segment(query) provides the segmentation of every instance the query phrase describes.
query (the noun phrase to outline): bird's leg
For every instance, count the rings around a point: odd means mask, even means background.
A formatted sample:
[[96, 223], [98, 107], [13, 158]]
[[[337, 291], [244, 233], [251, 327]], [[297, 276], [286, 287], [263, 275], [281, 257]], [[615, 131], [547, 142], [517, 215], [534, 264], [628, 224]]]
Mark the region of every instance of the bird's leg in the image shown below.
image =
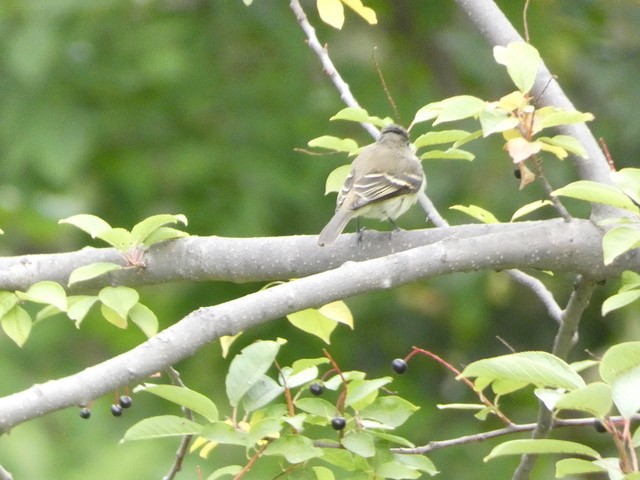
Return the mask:
[[356, 223], [357, 241], [358, 245], [361, 245], [363, 240], [363, 233], [366, 229], [366, 228], [360, 225], [360, 217], [356, 217]]

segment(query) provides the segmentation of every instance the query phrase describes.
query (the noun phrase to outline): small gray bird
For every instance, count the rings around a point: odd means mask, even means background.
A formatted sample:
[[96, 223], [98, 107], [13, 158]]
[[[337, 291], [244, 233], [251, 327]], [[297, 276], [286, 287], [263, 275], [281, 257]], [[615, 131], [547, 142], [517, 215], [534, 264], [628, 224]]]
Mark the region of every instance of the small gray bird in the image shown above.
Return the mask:
[[426, 179], [421, 164], [409, 144], [409, 135], [405, 129], [397, 125], [390, 125], [383, 128], [379, 139], [374, 143], [364, 148], [352, 163], [351, 170], [337, 197], [337, 204], [335, 214], [319, 235], [318, 244], [324, 246], [333, 242], [351, 219], [360, 216], [382, 220], [388, 219], [392, 222], [409, 209], [417, 200], [419, 192], [426, 187]]

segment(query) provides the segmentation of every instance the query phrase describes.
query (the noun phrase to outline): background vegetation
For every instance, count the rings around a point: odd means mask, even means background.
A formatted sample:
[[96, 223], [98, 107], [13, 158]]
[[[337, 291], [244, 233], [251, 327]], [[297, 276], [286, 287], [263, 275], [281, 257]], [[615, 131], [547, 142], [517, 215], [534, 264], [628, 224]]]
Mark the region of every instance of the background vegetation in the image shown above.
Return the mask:
[[[330, 216], [335, 199], [323, 196], [325, 175], [347, 159], [336, 156], [315, 157], [294, 150], [324, 133], [370, 141], [356, 125], [327, 121], [342, 106], [285, 2], [256, 1], [249, 9], [240, 1], [157, 0], [27, 1], [0, 3], [0, 157], [0, 224], [6, 233], [0, 241], [1, 255], [74, 250], [84, 245], [87, 238], [57, 220], [83, 211], [128, 228], [147, 215], [164, 212], [185, 213], [192, 234], [251, 237], [318, 233]], [[536, 298], [498, 272], [443, 277], [347, 300], [356, 317], [356, 332], [343, 328], [332, 337], [331, 354], [346, 368], [386, 375], [391, 358], [404, 356], [415, 343], [459, 365], [496, 352], [507, 353], [496, 335], [517, 350], [548, 349], [556, 328]], [[304, 5], [339, 69], [365, 108], [380, 116], [392, 115], [372, 61], [373, 48], [406, 124], [418, 106], [462, 92], [490, 99], [512, 90], [504, 70], [492, 66], [491, 50], [451, 2], [445, 0], [390, 2], [371, 0], [381, 23], [373, 28], [349, 12], [342, 32], [320, 23], [310, 1]], [[540, 0], [532, 3], [529, 13], [530, 38], [578, 108], [595, 113], [594, 133], [605, 138], [618, 167], [637, 166], [639, 126], [635, 119], [640, 98], [636, 80], [640, 67], [640, 6], [633, 0], [563, 2]], [[170, 465], [176, 444], [168, 440], [117, 445], [125, 429], [139, 419], [171, 408], [158, 400], [134, 397], [137, 405], [118, 420], [109, 414], [110, 397], [96, 401], [90, 422], [82, 421], [72, 408], [23, 424], [0, 440], [0, 462], [18, 478], [160, 478]], [[59, 319], [40, 322], [23, 350], [0, 335], [0, 396], [104, 360], [144, 341], [137, 329], [121, 331], [96, 318], [85, 322], [81, 331]], [[475, 162], [425, 162], [429, 196], [452, 224], [467, 222], [460, 212], [447, 211], [448, 205], [477, 203], [506, 221], [520, 205], [544, 196], [537, 184], [520, 193], [510, 162], [497, 143], [474, 147]], [[472, 396], [437, 365], [421, 360], [393, 384], [405, 398], [424, 406], [403, 429], [417, 443], [479, 431], [480, 426], [459, 413], [438, 412], [433, 404], [472, 400]], [[164, 328], [200, 305], [213, 305], [262, 287], [256, 284], [203, 283], [160, 286], [142, 290], [143, 301], [157, 313]], [[596, 301], [583, 321], [578, 355], [586, 349], [595, 353], [614, 341], [638, 338], [638, 324], [629, 308], [601, 319]], [[221, 359], [219, 345], [213, 345], [178, 366], [188, 386], [222, 400], [227, 361]], [[321, 342], [294, 330], [284, 319], [249, 331], [241, 343], [282, 335], [291, 340], [282, 353], [290, 359], [320, 355]], [[478, 449], [491, 450], [489, 445], [457, 447], [430, 455], [436, 464], [448, 466], [440, 478], [466, 478], [479, 467]], [[517, 459], [494, 461], [483, 467], [486, 478], [507, 478]], [[549, 165], [549, 178], [556, 187], [575, 179], [571, 164]], [[210, 472], [212, 461], [189, 456], [182, 477], [195, 478], [197, 465]], [[521, 2], [501, 1], [500, 6], [516, 26], [521, 25]], [[561, 303], [572, 288], [568, 277], [548, 279]], [[400, 220], [404, 228], [423, 227], [423, 214], [417, 209]], [[586, 215], [583, 205], [568, 203], [574, 213]], [[531, 408], [530, 397], [522, 395], [523, 407]]]

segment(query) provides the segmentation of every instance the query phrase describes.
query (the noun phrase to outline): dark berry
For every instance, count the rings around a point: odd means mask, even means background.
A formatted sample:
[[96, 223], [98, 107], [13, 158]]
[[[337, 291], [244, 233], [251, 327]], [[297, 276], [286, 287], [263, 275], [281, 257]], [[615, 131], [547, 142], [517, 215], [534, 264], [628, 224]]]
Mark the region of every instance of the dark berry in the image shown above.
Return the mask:
[[112, 415], [117, 417], [121, 416], [123, 412], [123, 408], [118, 404], [112, 404], [111, 409], [111, 411]]
[[344, 429], [346, 425], [346, 421], [344, 417], [339, 416], [335, 416], [337, 417], [332, 418], [331, 423], [332, 428], [335, 430], [339, 431]]
[[392, 361], [391, 366], [393, 371], [398, 374], [403, 374], [407, 369], [407, 364], [403, 359], [397, 358]]
[[600, 420], [595, 420], [594, 422], [594, 426], [595, 430], [599, 433], [605, 433], [606, 431], [606, 429], [602, 422], [598, 421]]
[[91, 411], [88, 408], [84, 407], [85, 408], [81, 408], [79, 414], [81, 418], [85, 419], [89, 419], [91, 415]]
[[126, 395], [123, 395], [119, 397], [119, 405], [123, 408], [130, 408], [132, 405], [132, 400], [130, 396]]
[[520, 169], [515, 169], [514, 171], [514, 175], [516, 178], [517, 179], [521, 179], [521, 173]]
[[310, 385], [309, 388], [310, 393], [316, 396], [321, 396], [324, 391], [324, 387], [319, 383], [315, 382]]

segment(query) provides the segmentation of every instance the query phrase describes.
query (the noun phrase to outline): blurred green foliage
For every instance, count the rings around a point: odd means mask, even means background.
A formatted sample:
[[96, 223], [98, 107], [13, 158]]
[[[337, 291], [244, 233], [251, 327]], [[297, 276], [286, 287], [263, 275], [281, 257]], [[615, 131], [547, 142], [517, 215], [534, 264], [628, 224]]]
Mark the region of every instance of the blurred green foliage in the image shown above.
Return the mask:
[[[185, 0], [8, 0], [0, 3], [0, 226], [6, 233], [0, 240], [2, 255], [74, 250], [85, 245], [86, 237], [56, 222], [59, 218], [89, 212], [125, 229], [152, 213], [185, 213], [192, 234], [234, 236], [317, 234], [332, 213], [334, 197], [323, 197], [325, 175], [347, 158], [310, 156], [295, 150], [322, 133], [370, 141], [354, 124], [327, 121], [343, 105], [310, 49], [286, 3], [258, 0], [248, 9], [241, 1]], [[499, 273], [452, 275], [348, 300], [357, 320], [355, 333], [340, 327], [329, 350], [345, 369], [368, 370], [373, 377], [387, 371], [391, 359], [404, 356], [414, 344], [434, 351], [455, 365], [506, 352], [497, 335], [517, 350], [550, 348], [555, 328], [537, 299]], [[320, 24], [312, 2], [304, 2], [308, 15], [361, 105], [377, 116], [393, 115], [372, 62], [373, 48], [405, 123], [426, 103], [463, 92], [492, 100], [513, 90], [503, 69], [492, 62], [491, 51], [452, 2], [446, 0], [391, 2], [370, 0], [381, 24], [372, 28], [349, 12], [343, 32]], [[637, 78], [640, 67], [640, 8], [635, 0], [561, 2], [542, 0], [533, 2], [529, 14], [531, 40], [580, 110], [595, 113], [594, 133], [604, 137], [619, 167], [637, 165], [640, 129], [635, 106], [640, 103]], [[18, 478], [160, 478], [171, 465], [176, 444], [164, 441], [117, 445], [117, 440], [133, 422], [170, 408], [160, 400], [134, 397], [135, 406], [118, 420], [109, 414], [110, 397], [96, 400], [90, 421], [81, 420], [73, 408], [24, 424], [0, 441], [0, 462]], [[136, 328], [120, 331], [95, 317], [76, 331], [71, 322], [51, 318], [38, 325], [23, 350], [0, 335], [1, 395], [90, 366], [145, 340]], [[496, 140], [474, 144], [475, 162], [426, 162], [430, 196], [453, 225], [469, 221], [464, 215], [446, 209], [453, 204], [479, 204], [506, 221], [519, 206], [544, 196], [537, 183], [519, 193], [512, 166]], [[438, 366], [420, 360], [392, 387], [422, 407], [404, 433], [418, 444], [479, 431], [488, 427], [458, 413], [436, 411], [435, 403], [470, 401], [473, 396]], [[156, 312], [164, 327], [201, 305], [216, 304], [256, 290], [262, 285], [200, 284], [142, 288], [142, 301]], [[481, 458], [493, 445], [464, 446], [431, 454], [444, 479], [467, 478], [480, 467], [485, 478], [508, 478], [517, 460], [501, 460], [482, 465]], [[603, 323], [598, 314], [602, 291], [584, 320], [577, 352], [599, 352], [608, 341], [638, 337], [637, 321], [624, 310]], [[223, 380], [228, 361], [220, 359], [220, 347], [213, 345], [179, 365], [186, 383], [224, 405]], [[246, 333], [239, 345], [257, 338], [289, 337], [283, 357], [319, 356], [322, 342], [297, 332], [283, 319]], [[189, 457], [180, 478], [195, 478], [197, 465], [206, 473], [229, 460], [216, 451], [210, 460]], [[555, 187], [576, 179], [570, 162], [546, 161], [548, 175]], [[570, 276], [543, 278], [563, 304], [571, 288]], [[510, 406], [522, 420], [532, 421], [535, 404], [529, 395]], [[508, 17], [521, 30], [521, 2], [500, 1]], [[405, 229], [425, 226], [417, 208], [400, 221]], [[551, 463], [542, 463], [538, 472], [549, 477]], [[568, 201], [571, 211], [588, 214]], [[250, 478], [267, 478], [265, 471]]]

